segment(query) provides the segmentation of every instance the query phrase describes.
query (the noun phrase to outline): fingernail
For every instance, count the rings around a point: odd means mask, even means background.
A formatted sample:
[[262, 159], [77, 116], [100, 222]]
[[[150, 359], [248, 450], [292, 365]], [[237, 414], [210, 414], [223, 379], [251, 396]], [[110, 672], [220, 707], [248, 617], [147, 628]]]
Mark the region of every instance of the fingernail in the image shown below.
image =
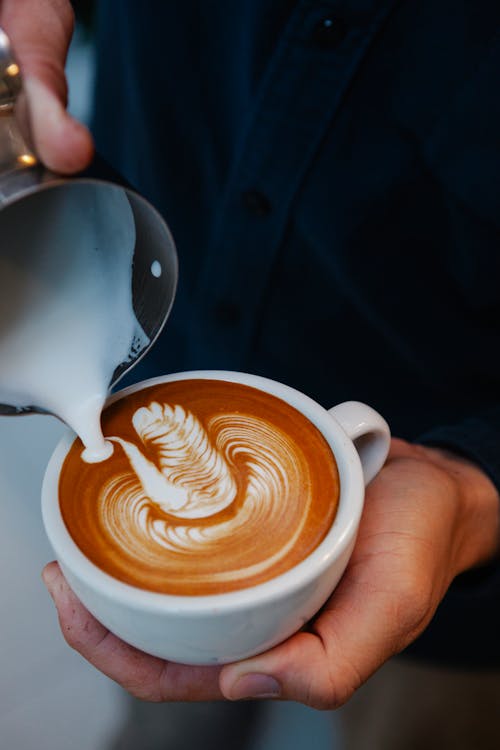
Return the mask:
[[274, 677], [267, 675], [250, 673], [239, 678], [234, 685], [231, 691], [231, 697], [234, 701], [246, 698], [267, 698], [278, 697], [281, 693], [281, 688], [279, 683]]

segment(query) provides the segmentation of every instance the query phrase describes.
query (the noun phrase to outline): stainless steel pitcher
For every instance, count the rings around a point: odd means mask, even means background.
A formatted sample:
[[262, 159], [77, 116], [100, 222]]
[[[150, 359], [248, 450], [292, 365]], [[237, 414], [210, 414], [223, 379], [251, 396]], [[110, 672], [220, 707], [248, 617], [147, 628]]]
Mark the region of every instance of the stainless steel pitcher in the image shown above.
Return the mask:
[[[135, 314], [149, 342], [131, 353], [128, 359], [117, 367], [112, 377], [111, 386], [141, 358], [152, 345], [161, 331], [170, 311], [174, 299], [178, 274], [177, 254], [172, 236], [164, 220], [154, 207], [130, 187], [98, 157], [84, 173], [70, 177], [58, 175], [47, 169], [28, 146], [16, 118], [16, 103], [22, 90], [21, 71], [13, 55], [7, 35], [0, 28], [0, 255], [2, 251], [2, 238], [8, 213], [15, 204], [17, 215], [21, 207], [23, 221], [30, 222], [36, 213], [36, 220], [43, 222], [39, 211], [33, 211], [34, 205], [46, 191], [54, 191], [55, 201], [77, 183], [80, 190], [101, 191], [105, 189], [116, 190], [117, 186], [123, 189], [129, 202], [135, 222], [135, 245], [133, 263], [132, 295]], [[36, 404], [28, 404], [22, 408], [0, 403], [0, 415], [13, 415], [41, 411]], [[109, 216], [109, 223], [119, 221], [119, 216]], [[47, 231], [47, 226], [41, 226], [39, 231]]]

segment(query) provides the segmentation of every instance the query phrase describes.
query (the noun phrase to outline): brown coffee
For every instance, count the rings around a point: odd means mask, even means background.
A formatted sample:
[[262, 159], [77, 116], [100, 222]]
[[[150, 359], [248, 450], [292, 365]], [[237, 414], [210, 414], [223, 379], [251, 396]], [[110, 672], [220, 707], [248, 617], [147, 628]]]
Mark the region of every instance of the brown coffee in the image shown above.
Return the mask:
[[147, 387], [115, 402], [104, 411], [102, 421], [104, 435], [115, 444], [112, 457], [99, 464], [87, 464], [80, 458], [84, 446], [76, 439], [65, 460], [59, 480], [59, 498], [63, 519], [72, 537], [84, 554], [102, 570], [124, 582], [146, 590], [181, 595], [203, 595], [242, 589], [268, 580], [300, 563], [322, 541], [332, 523], [338, 506], [339, 482], [336, 461], [324, 437], [308, 419], [281, 399], [249, 386], [218, 380], [178, 380]]

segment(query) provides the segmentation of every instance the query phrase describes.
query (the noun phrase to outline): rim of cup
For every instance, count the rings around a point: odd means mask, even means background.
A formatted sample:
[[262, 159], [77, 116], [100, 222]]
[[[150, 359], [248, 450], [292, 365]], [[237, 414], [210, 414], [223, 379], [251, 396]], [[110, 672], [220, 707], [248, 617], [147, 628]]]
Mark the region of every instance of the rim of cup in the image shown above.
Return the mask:
[[319, 429], [333, 452], [339, 472], [340, 488], [338, 508], [331, 527], [322, 541], [306, 558], [290, 569], [260, 584], [228, 592], [200, 595], [176, 595], [150, 591], [125, 583], [105, 572], [88, 559], [76, 544], [66, 528], [61, 514], [58, 493], [59, 473], [67, 454], [75, 439], [75, 434], [69, 429], [57, 445], [48, 463], [42, 486], [42, 516], [47, 535], [59, 562], [88, 587], [109, 599], [140, 610], [203, 614], [209, 610], [226, 611], [277, 600], [300, 589], [320, 577], [335, 559], [342, 557], [357, 532], [364, 499], [364, 484], [361, 463], [354, 445], [341, 426], [327, 410], [312, 399], [294, 388], [258, 375], [222, 370], [194, 370], [165, 375], [145, 380], [127, 387], [111, 395], [106, 402], [106, 406], [144, 388], [172, 381], [194, 379], [213, 379], [252, 386], [280, 398], [301, 412]]

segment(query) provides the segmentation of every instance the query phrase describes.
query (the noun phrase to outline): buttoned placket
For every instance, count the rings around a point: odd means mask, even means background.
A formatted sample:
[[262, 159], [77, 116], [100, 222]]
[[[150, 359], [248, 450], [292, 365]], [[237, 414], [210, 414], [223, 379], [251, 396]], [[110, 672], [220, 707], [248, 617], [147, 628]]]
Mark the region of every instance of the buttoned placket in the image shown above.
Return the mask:
[[[214, 235], [199, 276], [190, 329], [191, 346], [211, 352], [208, 366], [244, 369], [246, 354], [250, 349], [261, 306], [286, 233], [287, 222], [304, 179], [353, 77], [372, 42], [397, 0], [360, 0], [348, 3], [332, 2], [316, 3], [304, 0], [299, 2], [284, 31], [262, 83], [254, 115], [227, 185], [225, 199]], [[199, 325], [200, 315], [204, 326]]]

